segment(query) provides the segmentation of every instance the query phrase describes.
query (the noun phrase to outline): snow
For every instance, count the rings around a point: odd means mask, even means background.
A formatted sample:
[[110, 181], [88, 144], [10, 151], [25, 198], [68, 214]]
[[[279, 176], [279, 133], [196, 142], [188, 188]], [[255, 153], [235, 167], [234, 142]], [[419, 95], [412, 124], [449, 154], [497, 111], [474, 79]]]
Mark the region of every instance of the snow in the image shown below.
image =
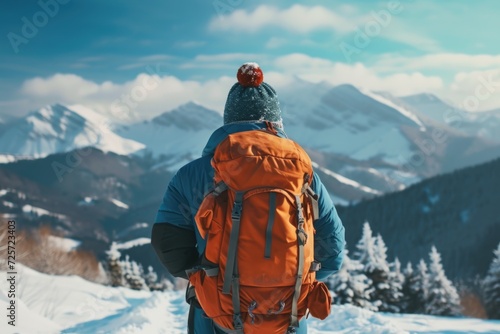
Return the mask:
[[144, 245], [146, 244], [150, 244], [151, 242], [150, 238], [141, 237], [141, 238], [134, 239], [126, 242], [121, 243], [117, 243], [116, 248], [117, 249], [127, 249], [138, 246]]
[[85, 198], [77, 203], [78, 206], [90, 206], [94, 205], [94, 198], [90, 197], [85, 197]]
[[111, 202], [118, 207], [125, 209], [129, 209], [129, 206], [126, 204], [116, 199], [110, 199]]
[[[13, 327], [7, 324], [8, 318], [2, 319], [0, 326], [0, 332], [5, 334], [16, 333], [45, 333], [49, 334], [52, 333], [59, 333], [62, 327], [56, 323], [37, 313], [30, 310], [23, 301], [18, 298], [16, 301], [17, 312], [23, 319], [29, 319], [29, 321], [18, 319]], [[0, 295], [0, 306], [3, 311], [8, 307], [10, 301], [7, 297], [6, 289], [1, 288]], [[42, 327], [44, 331], [41, 331]]]
[[215, 111], [206, 108], [193, 102], [190, 102], [160, 115], [149, 121], [144, 122], [121, 128], [118, 132], [121, 136], [146, 144], [147, 150], [156, 155], [164, 154], [168, 159], [165, 163], [169, 170], [175, 171], [186, 163], [200, 156], [204, 147], [212, 133], [214, 131], [223, 124], [221, 115]]
[[373, 334], [398, 334], [409, 333], [401, 327], [387, 321], [383, 315], [379, 314], [363, 309], [349, 305], [334, 305], [330, 316], [323, 321], [317, 319], [311, 318], [308, 321], [308, 333], [314, 334], [325, 333], [360, 334], [364, 334], [368, 333]]
[[50, 215], [50, 212], [44, 209], [36, 207], [34, 207], [30, 205], [25, 205], [21, 208], [24, 213], [36, 215], [37, 216]]
[[8, 163], [16, 161], [16, 157], [12, 155], [0, 154], [0, 164]]
[[404, 328], [411, 333], [453, 334], [467, 333], [469, 334], [478, 333], [491, 334], [500, 333], [500, 321], [485, 321], [480, 319], [468, 318], [456, 318], [421, 315], [416, 315], [384, 314], [384, 318], [400, 328]]
[[340, 182], [344, 184], [348, 185], [361, 190], [367, 193], [378, 195], [382, 194], [378, 191], [373, 189], [366, 186], [364, 186], [355, 181], [345, 177], [330, 170], [323, 167], [320, 167], [317, 163], [313, 162], [312, 162], [312, 166], [317, 169], [330, 176], [331, 176], [336, 179]]
[[419, 126], [421, 131], [423, 131], [426, 129], [425, 125], [421, 122], [415, 114], [408, 110], [402, 107], [397, 105], [390, 100], [380, 95], [374, 93], [370, 91], [361, 89], [360, 91], [365, 95], [370, 97], [375, 100], [388, 106], [396, 110]]
[[55, 104], [41, 109], [11, 123], [7, 130], [0, 134], [0, 158], [0, 163], [9, 162], [16, 158], [41, 158], [51, 154], [65, 152], [80, 148], [92, 146], [107, 152], [112, 152], [125, 155], [136, 152], [144, 148], [144, 144], [128, 139], [122, 138], [112, 131], [111, 123], [108, 119], [89, 109], [82, 106], [75, 106], [69, 107], [59, 104]]
[[66, 251], [70, 251], [76, 249], [81, 243], [80, 241], [69, 238], [58, 237], [56, 236], [51, 235], [48, 237], [49, 241], [52, 245], [56, 246], [61, 249]]
[[[18, 310], [18, 317], [15, 329], [8, 325], [4, 318], [0, 323], [0, 332], [5, 334], [22, 333], [102, 333], [111, 334], [154, 333], [177, 334], [186, 333], [186, 326], [188, 307], [184, 300], [184, 291], [151, 292], [109, 287], [89, 282], [75, 276], [53, 276], [39, 273], [18, 263], [17, 267], [19, 282], [16, 303]], [[488, 321], [479, 319], [376, 313], [348, 305], [333, 305], [331, 315], [323, 321], [310, 317], [308, 321], [309, 333], [314, 334], [326, 333], [347, 334], [377, 334], [430, 333], [437, 334], [500, 333], [500, 321]], [[7, 281], [3, 278], [0, 282], [0, 308], [5, 310], [9, 301], [6, 295]], [[0, 271], [0, 277], [6, 277], [6, 272]]]
[[37, 216], [39, 217], [45, 215], [56, 217], [60, 219], [64, 219], [67, 217], [65, 216], [57, 213], [53, 213], [43, 208], [35, 207], [27, 204], [22, 207], [23, 214], [24, 213], [30, 215]]
[[2, 202], [2, 203], [5, 207], [14, 208], [15, 206], [15, 204], [11, 202], [5, 201]]
[[93, 110], [82, 105], [69, 105], [68, 108], [91, 122], [95, 124], [106, 124], [110, 123], [109, 119], [99, 114]]

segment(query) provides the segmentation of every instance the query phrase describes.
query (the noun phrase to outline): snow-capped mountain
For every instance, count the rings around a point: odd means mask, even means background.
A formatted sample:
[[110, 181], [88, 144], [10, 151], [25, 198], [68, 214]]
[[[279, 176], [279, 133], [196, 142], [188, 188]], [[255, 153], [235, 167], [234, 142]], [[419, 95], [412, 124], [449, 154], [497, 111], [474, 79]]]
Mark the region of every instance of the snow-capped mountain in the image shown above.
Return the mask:
[[358, 160], [366, 160], [377, 158], [392, 163], [399, 163], [399, 156], [411, 153], [411, 145], [402, 130], [403, 127], [409, 127], [422, 128], [422, 123], [410, 113], [391, 106], [380, 97], [370, 92], [362, 92], [350, 85], [342, 85], [330, 89], [319, 96], [309, 96], [305, 94], [295, 93], [291, 96], [286, 95], [282, 100], [286, 100], [284, 117], [286, 132], [294, 139], [306, 147], [319, 151], [335, 153], [348, 156]]
[[[366, 167], [376, 169], [382, 178], [389, 178], [407, 185], [424, 178], [470, 165], [487, 161], [500, 156], [500, 143], [475, 135], [477, 130], [467, 130], [467, 126], [460, 127], [434, 120], [407, 103], [388, 94], [362, 91], [350, 85], [342, 85], [330, 88], [323, 84], [307, 88], [303, 82], [293, 90], [285, 91], [280, 95], [283, 105], [286, 131], [290, 136], [305, 147], [324, 154], [334, 154], [355, 160]], [[335, 163], [323, 166], [336, 171], [342, 168], [353, 166], [352, 161], [348, 165], [340, 163], [341, 159]], [[468, 126], [482, 126], [471, 120]], [[445, 103], [435, 99], [435, 103]], [[500, 125], [491, 125], [497, 129]]]
[[[222, 115], [217, 112], [206, 108], [194, 102], [190, 102], [172, 110], [164, 113], [152, 120], [121, 128], [117, 132], [123, 136], [144, 143], [149, 151], [157, 155], [164, 154], [167, 158], [164, 164], [171, 170], [175, 170], [191, 160], [200, 156], [205, 145], [212, 132], [223, 124]], [[382, 193], [376, 189], [372, 189], [346, 177], [331, 172], [326, 167], [318, 171], [323, 177], [325, 182], [332, 185], [332, 194], [337, 202], [343, 202], [347, 203], [362, 198], [369, 198]], [[303, 138], [298, 142], [306, 148], [310, 147], [309, 141]], [[323, 146], [328, 146], [329, 139], [324, 137]], [[296, 124], [298, 132], [301, 124]], [[294, 126], [292, 118], [290, 128]], [[398, 189], [390, 187], [389, 191]], [[285, 129], [289, 128], [286, 122]], [[321, 157], [319, 161], [325, 161]]]
[[471, 136], [478, 137], [486, 140], [500, 143], [500, 137], [497, 132], [500, 127], [500, 110], [496, 110], [476, 112], [469, 112], [449, 104], [432, 94], [426, 93], [401, 97], [395, 97], [385, 93], [385, 95], [397, 105], [403, 106], [422, 119], [429, 119], [435, 122]]
[[222, 115], [213, 110], [208, 109], [194, 102], [190, 102], [170, 111], [165, 112], [151, 120], [120, 128], [116, 132], [124, 137], [143, 143], [149, 151], [156, 155], [162, 154], [166, 156], [171, 164], [169, 168], [174, 169], [191, 160], [200, 156], [203, 149], [213, 131], [223, 124]]
[[[326, 183], [331, 185], [333, 194], [343, 193], [337, 201], [348, 202], [371, 197], [381, 193], [399, 190], [424, 178], [469, 165], [484, 162], [500, 155], [500, 146], [429, 118], [405, 102], [388, 94], [361, 91], [350, 85], [331, 86], [325, 83], [315, 84], [299, 81], [295, 86], [282, 90], [280, 97], [286, 134], [306, 149], [321, 168], [340, 174], [343, 178], [334, 178], [331, 173], [319, 172]], [[122, 136], [145, 144], [148, 150], [157, 155], [164, 154], [167, 158], [164, 164], [172, 171], [199, 156], [211, 133], [222, 124], [221, 114], [195, 103], [190, 102], [150, 120], [118, 129], [118, 133]], [[447, 141], [435, 143], [433, 135], [440, 132]], [[433, 145], [432, 152], [428, 151], [429, 142]], [[415, 165], [415, 157], [421, 160]]]
[[[442, 109], [451, 110], [447, 104], [430, 94], [400, 98], [384, 93], [360, 90], [351, 85], [332, 86], [325, 83], [316, 84], [299, 81], [294, 85], [280, 90], [280, 98], [286, 134], [306, 149], [320, 168], [319, 172], [340, 202], [350, 202], [384, 193], [403, 189], [407, 186], [430, 176], [494, 159], [500, 155], [500, 141], [491, 139], [500, 127], [500, 117], [497, 112], [473, 113], [460, 112], [467, 121], [459, 124], [440, 121], [445, 115]], [[207, 108], [197, 103], [189, 102], [147, 121], [119, 127], [105, 117], [82, 106], [63, 106], [59, 104], [44, 108], [23, 118], [7, 123], [0, 136], [0, 161], [11, 161], [13, 157], [42, 157], [52, 153], [65, 152], [84, 146], [93, 146], [102, 150], [124, 154], [152, 152], [154, 157], [162, 156], [161, 163], [156, 167], [164, 167], [173, 172], [186, 163], [200, 156], [203, 148], [213, 131], [223, 124], [221, 113]], [[335, 177], [330, 171], [343, 177]]]
[[60, 104], [56, 104], [51, 106], [47, 106], [20, 119], [14, 121], [5, 126], [5, 130], [0, 135], [0, 155], [8, 155], [20, 157], [37, 158], [44, 157], [50, 154], [70, 151], [77, 148], [92, 146], [102, 150], [127, 155], [144, 148], [143, 144], [119, 136], [112, 131], [110, 121], [93, 111], [82, 106], [67, 107]]

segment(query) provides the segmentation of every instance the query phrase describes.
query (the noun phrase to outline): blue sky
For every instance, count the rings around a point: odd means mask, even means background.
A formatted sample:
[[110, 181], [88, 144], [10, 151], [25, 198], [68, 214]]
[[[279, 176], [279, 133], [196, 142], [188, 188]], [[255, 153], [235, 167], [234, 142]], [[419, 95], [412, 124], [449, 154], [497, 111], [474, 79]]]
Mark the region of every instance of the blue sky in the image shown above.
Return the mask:
[[[142, 105], [148, 115], [162, 112], [192, 98], [220, 111], [238, 66], [245, 61], [257, 61], [264, 70], [268, 82], [280, 88], [292, 84], [294, 76], [312, 82], [326, 81], [334, 85], [347, 82], [363, 88], [388, 91], [398, 96], [430, 91], [459, 105], [464, 95], [473, 94], [481, 78], [496, 85], [491, 97], [481, 103], [478, 110], [500, 108], [500, 76], [498, 72], [500, 65], [499, 20], [500, 2], [492, 0], [474, 1], [305, 1], [299, 2], [246, 0], [186, 1], [50, 0], [32, 1], [20, 0], [3, 2], [1, 6], [0, 79], [0, 112], [25, 113], [44, 104], [57, 102], [86, 104], [101, 110], [143, 81], [154, 77], [159, 86]], [[26, 28], [26, 23], [35, 25], [36, 33]]]

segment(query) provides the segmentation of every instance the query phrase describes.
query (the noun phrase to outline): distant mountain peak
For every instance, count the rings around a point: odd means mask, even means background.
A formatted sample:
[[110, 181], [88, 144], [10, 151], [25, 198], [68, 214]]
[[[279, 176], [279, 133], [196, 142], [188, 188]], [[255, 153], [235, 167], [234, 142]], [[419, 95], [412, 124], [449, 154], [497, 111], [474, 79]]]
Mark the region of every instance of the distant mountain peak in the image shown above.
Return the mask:
[[44, 107], [10, 123], [8, 128], [0, 134], [0, 154], [7, 154], [16, 156], [40, 158], [51, 154], [71, 151], [73, 149], [91, 146], [96, 147], [104, 151], [108, 151], [126, 155], [142, 149], [144, 145], [131, 140], [122, 138], [112, 131], [110, 126], [111, 122], [107, 118], [88, 108], [80, 106], [69, 107], [59, 103], [45, 106]]
[[158, 116], [152, 119], [152, 123], [159, 125], [170, 127], [171, 126], [177, 127], [186, 130], [193, 130], [197, 131], [203, 129], [214, 129], [222, 125], [222, 115], [211, 109], [209, 109], [193, 101], [190, 101]]
[[435, 95], [431, 93], [420, 93], [418, 94], [410, 95], [406, 96], [402, 96], [401, 99], [405, 100], [408, 102], [412, 101], [415, 102], [434, 102], [438, 101], [444, 103], [444, 101]]
[[341, 92], [343, 91], [356, 92], [361, 94], [361, 92], [358, 88], [351, 84], [347, 83], [343, 84], [341, 84], [333, 87], [331, 90], [332, 91]]

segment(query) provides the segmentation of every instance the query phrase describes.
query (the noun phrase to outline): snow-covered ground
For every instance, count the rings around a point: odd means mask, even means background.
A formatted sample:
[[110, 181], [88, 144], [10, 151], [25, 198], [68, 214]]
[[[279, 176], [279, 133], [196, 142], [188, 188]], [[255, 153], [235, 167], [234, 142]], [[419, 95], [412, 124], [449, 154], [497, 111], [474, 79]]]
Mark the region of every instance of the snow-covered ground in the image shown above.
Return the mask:
[[[62, 277], [42, 274], [17, 264], [18, 276], [18, 284], [16, 294], [17, 318], [15, 327], [7, 325], [6, 310], [10, 301], [7, 296], [7, 272], [0, 272], [0, 309], [4, 310], [0, 324], [0, 333], [20, 333], [24, 334], [47, 333], [145, 333], [152, 334], [156, 333], [175, 334], [186, 333], [186, 320], [188, 308], [182, 291], [174, 292], [155, 292], [135, 291], [123, 288], [113, 288], [91, 283], [75, 276]], [[331, 315], [324, 322], [313, 318], [308, 319], [309, 333], [314, 334], [325, 333], [364, 334], [421, 333], [443, 334], [482, 333], [487, 334], [500, 333], [500, 321], [489, 321], [466, 318], [453, 318], [413, 315], [380, 314], [350, 306], [333, 306]]]

